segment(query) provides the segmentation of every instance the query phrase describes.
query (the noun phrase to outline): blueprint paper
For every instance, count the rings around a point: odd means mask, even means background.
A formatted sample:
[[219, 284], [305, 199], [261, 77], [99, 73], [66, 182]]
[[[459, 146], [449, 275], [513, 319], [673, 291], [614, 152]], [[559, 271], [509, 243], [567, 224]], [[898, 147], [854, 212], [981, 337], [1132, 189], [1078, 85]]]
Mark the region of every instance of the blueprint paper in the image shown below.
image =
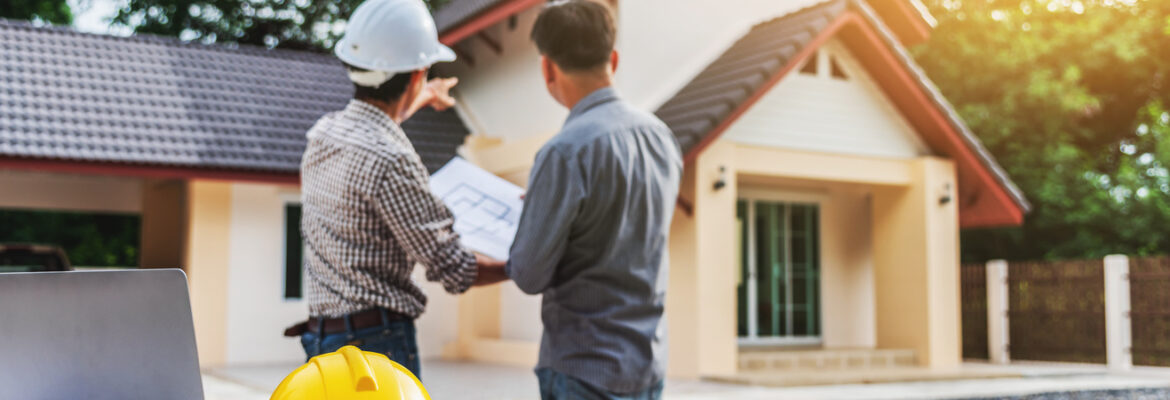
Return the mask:
[[430, 177], [430, 185], [433, 192], [440, 197], [455, 216], [454, 230], [461, 235], [462, 244], [469, 249], [499, 260], [506, 260], [516, 233], [522, 207], [523, 189], [457, 156]]

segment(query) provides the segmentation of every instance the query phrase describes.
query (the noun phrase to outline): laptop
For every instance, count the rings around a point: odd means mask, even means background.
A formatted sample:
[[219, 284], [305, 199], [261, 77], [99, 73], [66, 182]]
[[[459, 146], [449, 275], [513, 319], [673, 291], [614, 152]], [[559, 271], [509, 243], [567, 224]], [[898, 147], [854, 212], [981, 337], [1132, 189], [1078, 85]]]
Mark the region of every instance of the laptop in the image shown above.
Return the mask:
[[180, 269], [156, 270], [84, 271], [27, 273], [0, 273], [0, 399], [108, 399], [112, 400], [153, 399], [183, 400], [203, 398], [186, 276]]

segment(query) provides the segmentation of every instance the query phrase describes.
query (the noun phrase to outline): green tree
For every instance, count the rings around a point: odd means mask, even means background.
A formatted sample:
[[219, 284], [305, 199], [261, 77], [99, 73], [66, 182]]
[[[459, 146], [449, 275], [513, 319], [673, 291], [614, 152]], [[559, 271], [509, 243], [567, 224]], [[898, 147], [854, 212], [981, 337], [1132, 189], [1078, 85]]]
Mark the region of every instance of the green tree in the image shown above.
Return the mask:
[[140, 244], [140, 217], [136, 215], [12, 210], [0, 210], [0, 243], [21, 243], [44, 244], [62, 246], [73, 265], [88, 266], [137, 266]]
[[[234, 43], [307, 50], [326, 50], [342, 35], [345, 20], [363, 0], [312, 1], [308, 0], [130, 0], [114, 19], [114, 23], [133, 27], [135, 32], [177, 37], [209, 43]], [[433, 8], [450, 0], [426, 0], [427, 4]]]
[[1170, 252], [1170, 185], [1165, 181], [1170, 155], [1164, 148], [1167, 140], [1165, 104], [1169, 104], [1170, 42], [1165, 35], [1170, 2], [1155, 0], [933, 0], [926, 2], [939, 22], [929, 42], [914, 51], [919, 62], [1033, 203], [1034, 209], [1022, 227], [964, 231], [962, 256], [969, 262], [1001, 257], [1019, 259], [1098, 257], [1110, 253], [1145, 254]]
[[73, 14], [67, 0], [7, 0], [3, 8], [0, 8], [0, 17], [9, 19], [22, 20], [37, 20], [53, 24], [64, 25], [72, 24]]

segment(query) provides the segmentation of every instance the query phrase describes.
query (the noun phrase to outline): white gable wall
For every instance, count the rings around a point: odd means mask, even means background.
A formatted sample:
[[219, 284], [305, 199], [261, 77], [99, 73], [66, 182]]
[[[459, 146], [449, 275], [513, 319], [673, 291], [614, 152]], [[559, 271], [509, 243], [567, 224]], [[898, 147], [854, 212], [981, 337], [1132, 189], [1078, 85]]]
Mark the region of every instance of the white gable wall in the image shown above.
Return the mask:
[[[897, 158], [911, 158], [930, 153], [913, 128], [839, 41], [833, 39], [819, 50], [818, 75], [811, 75], [793, 71], [730, 127], [724, 137], [728, 140], [744, 144], [821, 152]], [[848, 77], [847, 81], [830, 77], [829, 60], [832, 56]]]

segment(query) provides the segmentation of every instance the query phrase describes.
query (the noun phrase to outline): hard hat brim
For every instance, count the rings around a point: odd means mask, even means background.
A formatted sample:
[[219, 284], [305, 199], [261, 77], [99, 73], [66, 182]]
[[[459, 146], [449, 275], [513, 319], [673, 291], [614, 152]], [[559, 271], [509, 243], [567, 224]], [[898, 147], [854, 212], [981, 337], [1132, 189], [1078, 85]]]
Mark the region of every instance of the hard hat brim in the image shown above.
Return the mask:
[[335, 56], [347, 64], [368, 70], [398, 73], [420, 70], [441, 62], [451, 62], [456, 60], [457, 56], [455, 52], [447, 46], [440, 43], [436, 43], [434, 49], [425, 57], [416, 63], [392, 65], [371, 62], [348, 51], [349, 43], [344, 36], [336, 45], [334, 51]]

